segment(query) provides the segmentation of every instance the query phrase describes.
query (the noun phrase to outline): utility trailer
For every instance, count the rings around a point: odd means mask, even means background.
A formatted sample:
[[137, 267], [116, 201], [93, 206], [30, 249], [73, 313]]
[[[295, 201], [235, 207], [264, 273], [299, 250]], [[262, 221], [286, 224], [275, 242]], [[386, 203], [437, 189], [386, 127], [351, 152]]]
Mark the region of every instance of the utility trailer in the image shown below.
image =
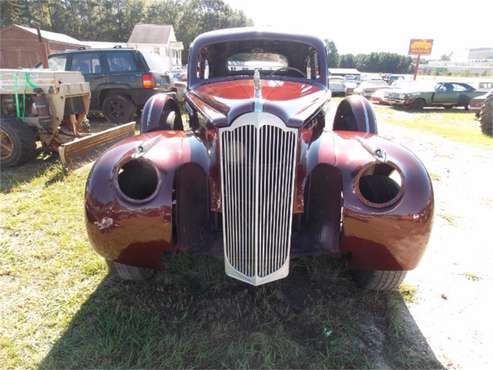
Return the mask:
[[41, 147], [44, 151], [58, 152], [63, 165], [67, 168], [71, 168], [100, 152], [123, 138], [134, 135], [135, 121], [92, 134], [87, 116], [90, 102], [90, 87], [80, 72], [70, 71], [59, 71], [24, 69], [0, 69], [0, 162], [2, 167], [11, 167], [20, 165], [34, 158], [37, 151], [37, 142], [41, 142]]

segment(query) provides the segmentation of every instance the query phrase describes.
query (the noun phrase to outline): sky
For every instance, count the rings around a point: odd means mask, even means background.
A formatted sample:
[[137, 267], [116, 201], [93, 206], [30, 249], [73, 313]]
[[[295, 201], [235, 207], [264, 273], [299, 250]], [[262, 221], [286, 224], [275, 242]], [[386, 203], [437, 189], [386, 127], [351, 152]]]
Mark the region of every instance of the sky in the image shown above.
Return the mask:
[[320, 0], [224, 0], [234, 8], [241, 9], [254, 21], [255, 25], [314, 34], [334, 41], [340, 53], [368, 53], [374, 51], [381, 51], [407, 54], [410, 38], [434, 39], [432, 58], [438, 58], [442, 55], [453, 52], [452, 60], [460, 61], [467, 60], [468, 48], [493, 47], [493, 0], [406, 0], [369, 0], [365, 1], [351, 0], [324, 1]]

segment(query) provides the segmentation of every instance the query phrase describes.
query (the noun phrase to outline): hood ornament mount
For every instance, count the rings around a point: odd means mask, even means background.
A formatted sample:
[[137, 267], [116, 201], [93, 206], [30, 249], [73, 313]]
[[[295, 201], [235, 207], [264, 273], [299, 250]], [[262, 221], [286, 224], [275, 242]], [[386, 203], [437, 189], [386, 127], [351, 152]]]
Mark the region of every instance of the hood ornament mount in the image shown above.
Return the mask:
[[259, 69], [255, 69], [253, 77], [254, 93], [255, 102], [254, 103], [254, 111], [256, 112], [260, 112], [263, 110], [262, 97], [261, 78]]

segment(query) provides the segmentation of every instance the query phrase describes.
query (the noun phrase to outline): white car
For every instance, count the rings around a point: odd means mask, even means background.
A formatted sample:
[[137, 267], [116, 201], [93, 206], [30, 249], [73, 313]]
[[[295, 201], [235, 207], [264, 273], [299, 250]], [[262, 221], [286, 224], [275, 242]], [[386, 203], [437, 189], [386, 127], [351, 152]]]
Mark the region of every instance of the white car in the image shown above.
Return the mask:
[[368, 80], [364, 81], [355, 89], [354, 90], [354, 94], [357, 94], [362, 95], [367, 98], [370, 98], [374, 92], [381, 89], [385, 89], [389, 88], [389, 86], [384, 80], [378, 79], [374, 79], [376, 80]]
[[346, 88], [345, 81], [343, 77], [335, 76], [328, 78], [329, 89], [331, 90], [333, 96], [338, 95], [346, 95]]

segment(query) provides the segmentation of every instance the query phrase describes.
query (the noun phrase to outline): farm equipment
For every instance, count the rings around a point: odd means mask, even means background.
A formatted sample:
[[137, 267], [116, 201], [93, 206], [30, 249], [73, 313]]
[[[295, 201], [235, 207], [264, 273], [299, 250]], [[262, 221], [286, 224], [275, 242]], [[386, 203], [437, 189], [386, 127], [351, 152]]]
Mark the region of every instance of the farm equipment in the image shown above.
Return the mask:
[[92, 134], [87, 116], [90, 100], [90, 87], [80, 72], [72, 72], [62, 71], [2, 69], [0, 74], [0, 159], [2, 167], [11, 167], [20, 165], [34, 158], [37, 151], [36, 142], [41, 142], [41, 147], [44, 151], [58, 152], [65, 168], [72, 168], [110, 146], [117, 141], [134, 134], [135, 122], [129, 123]]

